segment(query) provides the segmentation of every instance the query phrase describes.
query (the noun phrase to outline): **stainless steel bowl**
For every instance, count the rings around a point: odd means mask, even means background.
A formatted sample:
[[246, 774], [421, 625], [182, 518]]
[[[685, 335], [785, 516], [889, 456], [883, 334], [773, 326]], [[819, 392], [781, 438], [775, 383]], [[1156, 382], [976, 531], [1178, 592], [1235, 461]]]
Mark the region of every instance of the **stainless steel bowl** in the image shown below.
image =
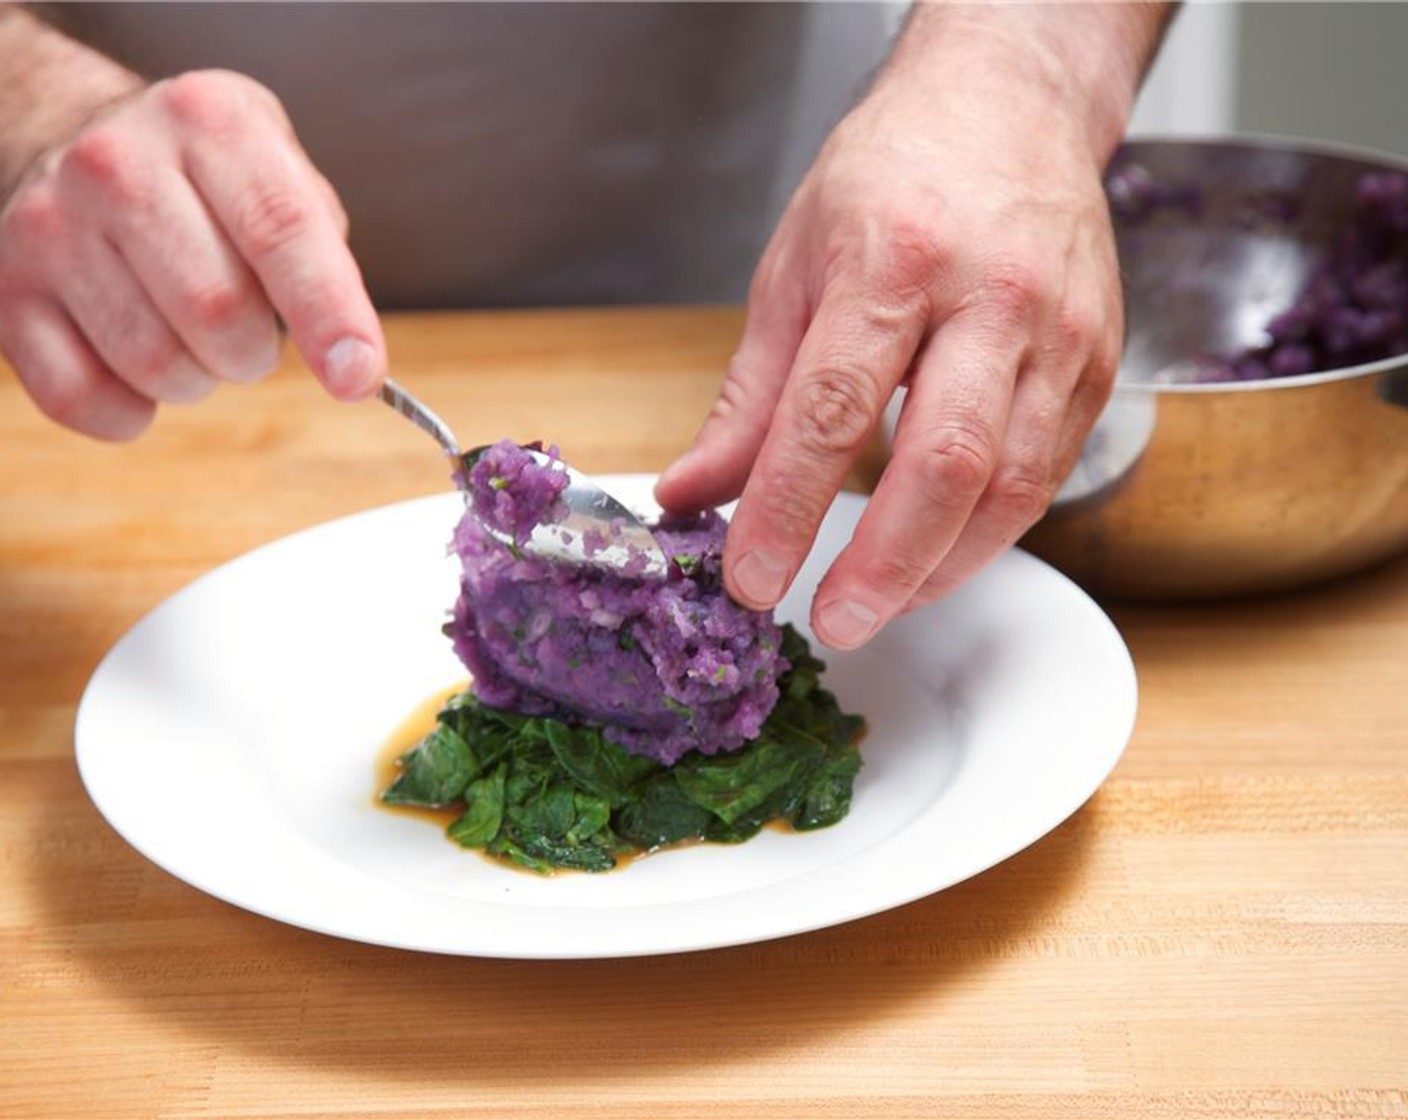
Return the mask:
[[[1157, 383], [1199, 356], [1263, 344], [1265, 323], [1292, 303], [1314, 264], [1351, 219], [1355, 185], [1364, 173], [1408, 166], [1388, 157], [1283, 141], [1179, 141], [1130, 142], [1125, 154], [1158, 182], [1195, 188], [1201, 212], [1174, 207], [1154, 220], [1116, 222], [1126, 305], [1127, 345], [1116, 392], [1048, 514], [1022, 543], [1096, 593], [1146, 599], [1202, 598], [1284, 589], [1347, 573], [1408, 547], [1408, 355], [1360, 366], [1272, 380], [1194, 384]], [[1281, 211], [1288, 199], [1296, 201], [1293, 221]]]

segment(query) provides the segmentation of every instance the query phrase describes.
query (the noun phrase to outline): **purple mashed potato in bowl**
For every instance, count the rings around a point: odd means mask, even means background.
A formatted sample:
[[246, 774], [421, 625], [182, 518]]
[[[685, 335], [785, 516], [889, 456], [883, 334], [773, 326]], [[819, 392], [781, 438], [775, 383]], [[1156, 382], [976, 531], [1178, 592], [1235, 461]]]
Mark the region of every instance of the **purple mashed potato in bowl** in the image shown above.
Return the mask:
[[1291, 305], [1265, 324], [1266, 341], [1237, 353], [1215, 357], [1204, 364], [1203, 373], [1207, 380], [1249, 381], [1295, 376], [1368, 364], [1408, 352], [1408, 174], [1392, 171], [1365, 172], [1354, 185], [1354, 207], [1348, 224], [1320, 258]]
[[1408, 354], [1408, 168], [1381, 167], [1349, 156], [1313, 155], [1275, 145], [1135, 142], [1123, 146], [1107, 171], [1105, 186], [1116, 231], [1130, 327], [1130, 345], [1121, 373], [1122, 380], [1169, 384], [1261, 381], [1348, 369]]
[[661, 519], [652, 530], [671, 564], [670, 578], [650, 581], [603, 569], [538, 559], [498, 541], [483, 523], [523, 541], [539, 522], [553, 522], [566, 481], [562, 472], [540, 466], [507, 441], [484, 455], [469, 474], [471, 505], [455, 531], [453, 546], [462, 563], [461, 590], [448, 631], [457, 653], [470, 671], [474, 695], [487, 706], [535, 716], [551, 716], [595, 726], [628, 751], [670, 765], [692, 750], [707, 754], [734, 750], [756, 736], [778, 699], [777, 677], [788, 667], [781, 655], [782, 632], [769, 615], [734, 604], [723, 588], [720, 562], [727, 523], [715, 513]]

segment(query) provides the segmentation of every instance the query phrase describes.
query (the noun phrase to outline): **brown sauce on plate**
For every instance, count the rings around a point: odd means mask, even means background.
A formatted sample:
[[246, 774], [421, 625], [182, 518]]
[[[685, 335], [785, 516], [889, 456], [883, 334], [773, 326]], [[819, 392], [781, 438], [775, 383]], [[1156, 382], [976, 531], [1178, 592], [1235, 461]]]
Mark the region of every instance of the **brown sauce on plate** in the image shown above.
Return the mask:
[[388, 804], [381, 799], [381, 793], [393, 784], [400, 772], [398, 760], [435, 727], [436, 717], [450, 699], [464, 691], [468, 686], [467, 681], [454, 686], [440, 689], [417, 705], [393, 731], [376, 756], [373, 795], [374, 802], [378, 807], [394, 813], [415, 817], [434, 823], [443, 831], [461, 814], [462, 808], [456, 806], [437, 808]]
[[[393, 731], [376, 756], [373, 801], [378, 807], [387, 811], [420, 819], [436, 825], [442, 832], [459, 817], [463, 810], [461, 805], [438, 808], [389, 804], [381, 800], [381, 793], [393, 784], [400, 772], [398, 760], [435, 727], [437, 715], [451, 699], [468, 688], [468, 681], [437, 691], [418, 704]], [[677, 850], [705, 842], [698, 840], [688, 840], [649, 851], [632, 851], [616, 854], [616, 871], [622, 870], [635, 860], [659, 851]], [[498, 866], [535, 875], [541, 874], [519, 866], [510, 860], [497, 857], [476, 849], [467, 849]], [[779, 818], [764, 825], [764, 829], [787, 834], [797, 833], [790, 822]], [[603, 872], [583, 872], [559, 868], [547, 874], [603, 874]]]

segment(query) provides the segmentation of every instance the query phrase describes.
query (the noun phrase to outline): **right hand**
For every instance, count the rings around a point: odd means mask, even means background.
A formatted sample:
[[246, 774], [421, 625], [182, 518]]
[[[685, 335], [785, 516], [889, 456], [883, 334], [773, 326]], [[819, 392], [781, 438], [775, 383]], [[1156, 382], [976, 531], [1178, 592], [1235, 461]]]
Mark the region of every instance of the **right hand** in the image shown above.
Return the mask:
[[158, 404], [200, 400], [220, 381], [247, 382], [267, 374], [278, 364], [281, 321], [316, 376], [335, 397], [352, 401], [372, 394], [386, 371], [385, 345], [380, 325], [346, 241], [346, 216], [333, 190], [304, 153], [277, 98], [254, 80], [229, 72], [200, 70], [147, 87], [53, 145], [34, 163], [0, 211], [0, 348], [41, 410], [57, 422], [97, 438], [133, 439], [150, 424]]

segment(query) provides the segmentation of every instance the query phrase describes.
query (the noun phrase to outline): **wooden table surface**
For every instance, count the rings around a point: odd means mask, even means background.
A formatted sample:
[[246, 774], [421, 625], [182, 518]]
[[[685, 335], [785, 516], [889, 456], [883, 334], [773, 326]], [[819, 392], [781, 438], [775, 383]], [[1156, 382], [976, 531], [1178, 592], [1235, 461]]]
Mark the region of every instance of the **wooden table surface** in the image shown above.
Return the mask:
[[[441, 465], [422, 437], [377, 406], [345, 407], [325, 399], [292, 361], [270, 381], [166, 414], [141, 442], [120, 448], [94, 444], [42, 422], [5, 370], [0, 378], [0, 1118], [189, 1117], [897, 1118], [918, 1117], [1408, 1117], [1408, 560], [1333, 587], [1258, 602], [1198, 608], [1111, 607], [1141, 674], [1141, 711], [1128, 753], [1102, 790], [1060, 829], [996, 869], [924, 901], [837, 928], [748, 947], [638, 960], [537, 963], [439, 957], [365, 946], [288, 927], [215, 900], [158, 870], [114, 835], [84, 794], [72, 759], [75, 705], [101, 654], [143, 613], [203, 571], [254, 546], [340, 514], [444, 488]], [[730, 309], [396, 316], [387, 322], [396, 373], [441, 408], [465, 441], [554, 436], [586, 470], [657, 470], [690, 438], [740, 326]]]

